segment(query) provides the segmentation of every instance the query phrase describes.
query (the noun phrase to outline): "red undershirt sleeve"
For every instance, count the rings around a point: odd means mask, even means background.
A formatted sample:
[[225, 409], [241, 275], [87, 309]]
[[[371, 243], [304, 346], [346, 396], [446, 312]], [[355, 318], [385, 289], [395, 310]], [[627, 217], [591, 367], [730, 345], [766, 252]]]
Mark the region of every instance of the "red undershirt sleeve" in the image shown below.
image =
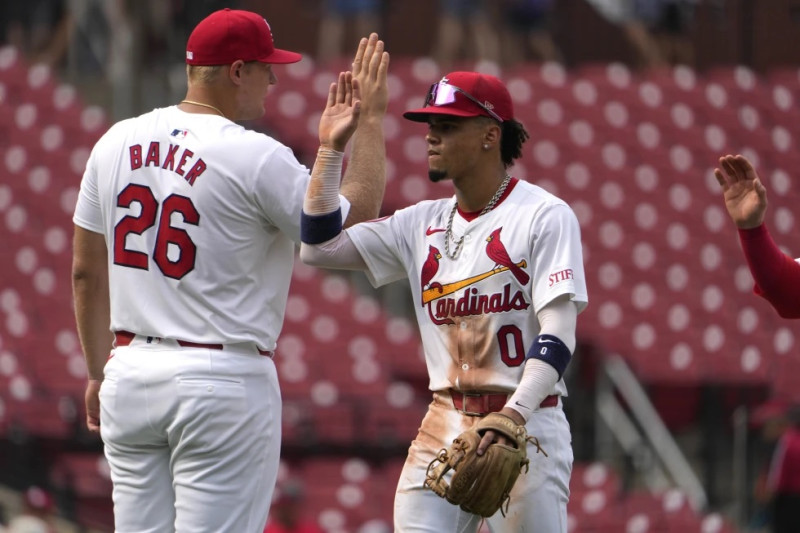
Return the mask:
[[742, 229], [738, 231], [741, 245], [750, 270], [755, 282], [754, 292], [768, 300], [782, 318], [800, 318], [800, 264], [782, 252], [775, 243], [763, 223], [760, 227], [749, 229]]

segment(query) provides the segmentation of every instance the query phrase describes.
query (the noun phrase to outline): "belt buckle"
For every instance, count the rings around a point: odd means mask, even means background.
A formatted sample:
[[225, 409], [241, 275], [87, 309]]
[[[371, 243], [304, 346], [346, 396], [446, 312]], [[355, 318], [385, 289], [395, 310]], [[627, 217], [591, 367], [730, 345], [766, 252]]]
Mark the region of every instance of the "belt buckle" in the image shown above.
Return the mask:
[[458, 393], [462, 395], [462, 409], [459, 411], [463, 414], [467, 416], [476, 416], [481, 417], [485, 415], [485, 413], [481, 412], [467, 411], [467, 397], [480, 398], [484, 395], [480, 393], [460, 392]]

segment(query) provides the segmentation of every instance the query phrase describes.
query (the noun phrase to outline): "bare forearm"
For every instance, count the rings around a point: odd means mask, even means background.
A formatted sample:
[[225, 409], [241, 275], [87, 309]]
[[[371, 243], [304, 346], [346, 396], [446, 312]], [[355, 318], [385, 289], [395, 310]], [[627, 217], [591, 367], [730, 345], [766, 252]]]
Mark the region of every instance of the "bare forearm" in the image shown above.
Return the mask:
[[109, 329], [110, 321], [110, 310], [108, 298], [99, 297], [98, 295], [108, 294], [107, 277], [103, 280], [79, 278], [73, 280], [76, 322], [80, 340], [86, 361], [90, 379], [103, 380], [103, 370], [112, 346], [113, 336]]
[[74, 250], [72, 277], [76, 324], [90, 379], [103, 380], [103, 369], [113, 344], [113, 337], [110, 331], [110, 314], [109, 281], [106, 256], [107, 251], [103, 235], [91, 232], [76, 226], [73, 246]]
[[352, 204], [347, 218], [344, 222], [344, 227], [348, 227], [361, 222], [378, 218], [385, 188], [386, 176], [385, 166], [386, 156], [382, 120], [377, 118], [370, 118], [360, 124], [354, 135], [351, 155], [341, 185], [341, 192]]

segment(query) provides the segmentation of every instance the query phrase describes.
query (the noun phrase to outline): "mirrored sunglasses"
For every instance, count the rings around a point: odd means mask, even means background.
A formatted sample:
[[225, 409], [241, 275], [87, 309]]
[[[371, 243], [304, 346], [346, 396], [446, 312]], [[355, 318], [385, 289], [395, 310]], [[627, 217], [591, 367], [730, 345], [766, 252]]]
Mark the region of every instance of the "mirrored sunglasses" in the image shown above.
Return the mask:
[[474, 97], [467, 92], [458, 87], [451, 85], [443, 81], [431, 85], [431, 86], [425, 101], [425, 107], [432, 106], [439, 106], [453, 104], [456, 99], [456, 93], [460, 93], [469, 100], [482, 109], [494, 119], [501, 123], [504, 122], [502, 118]]

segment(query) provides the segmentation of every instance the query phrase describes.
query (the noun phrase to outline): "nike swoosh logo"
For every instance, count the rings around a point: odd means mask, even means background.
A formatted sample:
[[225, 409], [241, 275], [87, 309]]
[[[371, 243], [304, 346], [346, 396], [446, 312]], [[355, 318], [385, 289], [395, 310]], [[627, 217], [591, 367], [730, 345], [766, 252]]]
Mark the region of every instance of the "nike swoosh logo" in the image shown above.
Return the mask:
[[446, 230], [442, 229], [433, 229], [431, 228], [433, 227], [429, 226], [426, 231], [426, 236], [429, 236], [439, 232], [443, 232]]
[[521, 407], [526, 409], [530, 409], [529, 407], [522, 404], [517, 401], [515, 401], [515, 404]]

